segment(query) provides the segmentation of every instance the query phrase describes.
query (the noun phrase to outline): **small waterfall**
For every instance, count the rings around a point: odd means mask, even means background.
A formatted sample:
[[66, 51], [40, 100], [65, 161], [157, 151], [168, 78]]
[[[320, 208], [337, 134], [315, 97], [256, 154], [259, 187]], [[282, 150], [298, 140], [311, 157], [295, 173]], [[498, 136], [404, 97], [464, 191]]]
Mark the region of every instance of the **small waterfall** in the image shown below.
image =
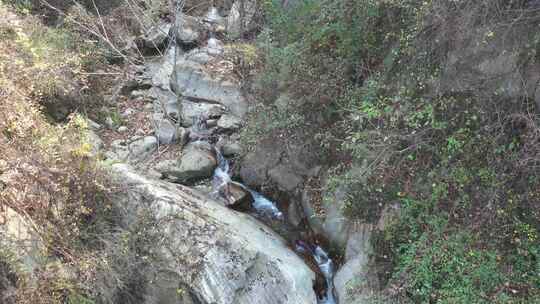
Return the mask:
[[309, 244], [302, 240], [297, 240], [295, 243], [295, 250], [300, 253], [312, 255], [317, 265], [324, 277], [327, 285], [326, 288], [326, 293], [324, 297], [318, 299], [318, 304], [338, 304], [334, 296], [334, 288], [333, 279], [335, 272], [333, 261], [329, 257], [327, 253], [319, 246], [314, 246]]
[[284, 218], [283, 213], [277, 208], [276, 204], [265, 197], [261, 194], [251, 189], [246, 188], [251, 194], [254, 200], [253, 206], [255, 210], [261, 214], [266, 215], [279, 220], [283, 220]]
[[317, 263], [319, 268], [323, 274], [326, 280], [327, 285], [326, 296], [322, 299], [319, 300], [319, 304], [335, 304], [337, 303], [334, 296], [333, 292], [334, 290], [333, 279], [335, 272], [333, 261], [329, 258], [327, 253], [319, 246], [316, 246], [315, 250], [313, 255]]
[[[257, 191], [253, 190], [242, 184], [231, 180], [230, 172], [230, 167], [229, 160], [224, 157], [218, 148], [214, 147], [218, 164], [214, 172], [212, 179], [212, 196], [217, 199], [221, 197], [228, 201], [232, 199], [229, 186], [232, 183], [236, 184], [250, 193], [253, 198], [253, 209], [260, 215], [280, 220], [284, 220], [284, 214], [278, 209], [276, 204]], [[296, 251], [312, 255], [325, 279], [327, 287], [325, 296], [318, 299], [318, 304], [337, 304], [334, 294], [334, 288], [333, 279], [335, 272], [333, 262], [325, 251], [319, 246], [315, 246], [302, 240], [296, 240]], [[205, 116], [202, 115], [194, 119], [192, 130], [192, 140], [196, 141], [209, 140], [209, 134]]]
[[[283, 214], [277, 207], [275, 203], [268, 199], [260, 193], [251, 189], [240, 183], [234, 182], [236, 184], [248, 191], [252, 196], [254, 201], [253, 204], [253, 208], [260, 214], [264, 216], [268, 216], [276, 219], [283, 220]], [[213, 183], [214, 193], [218, 194], [224, 192], [220, 190], [227, 186], [227, 184], [232, 182], [229, 172], [230, 167], [229, 162], [220, 152], [219, 149], [215, 149], [218, 162], [218, 165], [214, 172], [213, 179]]]
[[223, 156], [219, 151], [219, 149], [215, 148], [215, 151], [218, 162], [218, 165], [214, 172], [212, 179], [212, 186], [213, 190], [212, 195], [215, 198], [223, 197], [227, 200], [229, 200], [230, 193], [227, 189], [228, 185], [232, 182], [229, 172], [229, 163]]

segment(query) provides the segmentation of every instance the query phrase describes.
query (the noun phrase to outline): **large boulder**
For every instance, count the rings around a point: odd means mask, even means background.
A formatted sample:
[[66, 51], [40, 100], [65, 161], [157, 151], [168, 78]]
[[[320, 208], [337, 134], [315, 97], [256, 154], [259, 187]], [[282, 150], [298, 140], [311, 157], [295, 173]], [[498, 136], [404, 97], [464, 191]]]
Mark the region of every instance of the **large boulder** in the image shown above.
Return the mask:
[[209, 75], [202, 66], [194, 62], [183, 61], [178, 63], [171, 79], [171, 87], [175, 93], [182, 96], [186, 99], [193, 102], [201, 102], [213, 104], [219, 104], [224, 106], [233, 114], [242, 119], [248, 110], [248, 105], [240, 90], [239, 85], [228, 80]]
[[181, 118], [181, 122], [184, 127], [191, 127], [198, 118], [203, 117], [216, 117], [221, 115], [225, 111], [224, 107], [218, 104], [207, 103], [201, 102], [194, 102], [187, 100], [182, 100]]
[[250, 187], [257, 187], [269, 183], [268, 171], [278, 165], [280, 161], [281, 153], [282, 149], [281, 145], [278, 145], [273, 141], [269, 139], [261, 141], [256, 147], [255, 150], [246, 154], [242, 161], [240, 171], [240, 176], [246, 185]]
[[187, 140], [187, 130], [181, 127], [170, 120], [166, 118], [162, 117], [161, 118], [159, 114], [155, 114], [154, 125], [155, 133], [159, 143], [165, 145], [174, 143], [179, 142], [182, 146]]
[[162, 174], [163, 178], [179, 183], [188, 184], [211, 177], [214, 171], [217, 166], [217, 162], [214, 150], [212, 148], [209, 144], [202, 142], [198, 143], [193, 143], [189, 144], [185, 147], [179, 160], [171, 160], [163, 161], [157, 164], [155, 169]]
[[291, 193], [303, 182], [303, 178], [286, 165], [280, 165], [268, 171], [268, 174], [271, 180], [277, 185], [279, 189], [286, 192]]
[[223, 196], [228, 196], [226, 200], [228, 207], [238, 211], [249, 211], [253, 209], [252, 207], [253, 201], [253, 197], [250, 192], [239, 184], [235, 182], [229, 182], [225, 188], [225, 192], [221, 189]]
[[[153, 277], [151, 300], [145, 302], [146, 304], [155, 303], [171, 304], [176, 303], [190, 303], [191, 299], [196, 299], [195, 303], [208, 304], [313, 304], [317, 302], [312, 286], [315, 278], [313, 273], [296, 254], [289, 249], [283, 239], [251, 217], [231, 210], [184, 186], [143, 178], [124, 164], [117, 164], [112, 167], [119, 180], [130, 190], [117, 199], [117, 204], [126, 210], [125, 220], [133, 222], [140, 220], [139, 213], [149, 210], [161, 224], [157, 228], [165, 234], [155, 249], [166, 259], [165, 267], [158, 269], [158, 275]], [[182, 302], [185, 294], [191, 295], [187, 302]], [[173, 293], [180, 287], [184, 292]]]

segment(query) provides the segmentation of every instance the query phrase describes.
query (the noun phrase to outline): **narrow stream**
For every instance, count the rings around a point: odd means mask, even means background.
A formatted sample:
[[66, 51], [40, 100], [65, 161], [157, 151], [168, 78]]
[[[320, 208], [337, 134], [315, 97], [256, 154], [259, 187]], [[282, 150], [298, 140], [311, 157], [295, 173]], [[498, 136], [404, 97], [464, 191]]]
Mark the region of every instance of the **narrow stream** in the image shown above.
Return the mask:
[[[218, 165], [214, 172], [212, 180], [212, 196], [217, 199], [223, 199], [227, 202], [233, 202], [234, 198], [230, 189], [233, 184], [243, 189], [252, 195], [253, 201], [251, 206], [259, 217], [272, 219], [280, 223], [280, 226], [286, 227], [286, 221], [283, 212], [278, 208], [276, 203], [267, 198], [260, 193], [238, 182], [232, 180], [230, 173], [230, 165], [229, 160], [224, 157], [219, 150], [214, 146], [216, 157], [217, 157]], [[298, 239], [294, 241], [294, 249], [299, 255], [312, 256], [326, 283], [326, 287], [323, 295], [318, 295], [318, 304], [338, 304], [334, 296], [334, 288], [333, 279], [335, 272], [333, 261], [324, 250], [320, 246]], [[207, 124], [207, 118], [204, 113], [194, 119], [190, 134], [190, 141], [205, 141], [211, 143], [212, 131]], [[211, 7], [204, 20], [214, 25], [222, 18], [215, 7]], [[218, 48], [218, 44], [212, 31], [208, 43], [209, 48]]]
[[[259, 215], [269, 217], [281, 221], [285, 221], [283, 213], [278, 209], [276, 204], [257, 191], [253, 190], [242, 184], [232, 180], [229, 172], [230, 168], [229, 161], [220, 153], [219, 149], [215, 148], [218, 162], [218, 167], [215, 169], [212, 181], [213, 190], [212, 194], [217, 198], [221, 197], [229, 201], [228, 191], [225, 189], [229, 183], [234, 183], [243, 188], [251, 194], [253, 198], [253, 202], [252, 206]], [[336, 304], [337, 302], [334, 296], [334, 290], [333, 279], [335, 272], [333, 261], [329, 257], [327, 253], [319, 246], [308, 243], [302, 240], [295, 240], [295, 250], [300, 253], [306, 253], [312, 255], [325, 279], [327, 288], [323, 297], [317, 300], [319, 304]]]

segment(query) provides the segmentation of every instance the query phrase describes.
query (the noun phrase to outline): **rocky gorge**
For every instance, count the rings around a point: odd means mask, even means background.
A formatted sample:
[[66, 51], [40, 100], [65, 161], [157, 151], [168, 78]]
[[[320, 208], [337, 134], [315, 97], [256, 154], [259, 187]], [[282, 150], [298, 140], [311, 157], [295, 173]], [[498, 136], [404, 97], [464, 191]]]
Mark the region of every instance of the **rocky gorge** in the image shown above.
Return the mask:
[[140, 0], [7, 0], [0, 2], [0, 262], [0, 304], [185, 304], [278, 303], [348, 304], [381, 303], [537, 303], [538, 295], [540, 160], [537, 92], [540, 40], [536, 30], [540, 21], [537, 1], [446, 1]]
[[[122, 115], [127, 127], [110, 125], [106, 131], [98, 127], [92, 132], [97, 153], [102, 153], [107, 160], [118, 164], [113, 166], [115, 175], [131, 189], [123, 203], [129, 211], [128, 219], [136, 220], [138, 205], [146, 205], [153, 210], [159, 221], [163, 221], [168, 240], [161, 243], [171, 262], [166, 269], [160, 270], [147, 303], [235, 303], [348, 303], [358, 298], [347, 299], [347, 285], [364, 273], [366, 280], [371, 226], [349, 223], [340, 212], [340, 196], [326, 207], [324, 220], [316, 214], [314, 200], [307, 186], [308, 179], [318, 174], [321, 167], [311, 163], [301, 147], [294, 148], [295, 159], [280, 158], [273, 143], [260, 146], [246, 154], [240, 140], [240, 133], [250, 106], [250, 99], [246, 98], [224, 55], [228, 46], [217, 38], [238, 34], [238, 8], [235, 3], [227, 12], [212, 6], [199, 15], [179, 15], [175, 23], [162, 23], [153, 28], [136, 42], [150, 52], [158, 47], [163, 56], [148, 56], [137, 77], [124, 92], [129, 98]], [[348, 249], [337, 265], [322, 248], [329, 245]], [[130, 126], [130, 122], [145, 117], [152, 127], [148, 132]], [[189, 295], [180, 302], [174, 292], [177, 283], [185, 287]], [[110, 138], [121, 133], [121, 139], [110, 140], [104, 146], [99, 137], [101, 133]], [[276, 199], [275, 203], [252, 189], [259, 189]]]
[[[266, 140], [248, 150], [241, 138], [248, 114], [256, 103], [243, 89], [241, 81], [233, 71], [234, 64], [228, 54], [234, 37], [238, 37], [242, 31], [250, 31], [258, 9], [256, 1], [248, 1], [241, 15], [239, 2], [197, 6], [187, 1], [185, 10], [176, 11], [174, 20], [163, 19], [133, 41], [132, 46], [145, 56], [142, 64], [135, 67], [134, 77], [117, 85], [110, 99], [118, 110], [99, 123], [89, 120], [85, 140], [90, 144], [92, 157], [100, 159], [123, 190], [115, 195], [114, 204], [121, 212], [122, 227], [141, 226], [148, 215], [156, 221], [153, 230], [161, 236], [151, 247], [161, 258], [160, 263], [142, 268], [147, 285], [141, 287], [142, 304], [242, 304], [265, 303], [316, 304], [355, 303], [364, 296], [371, 296], [371, 286], [376, 279], [369, 268], [371, 249], [370, 238], [377, 225], [351, 222], [343, 215], [344, 193], [338, 189], [330, 202], [321, 200], [320, 189], [314, 190], [313, 181], [318, 180], [317, 187], [327, 187], [327, 178], [310, 149]], [[2, 234], [17, 240], [16, 245], [6, 242], [6, 247], [15, 247], [29, 269], [34, 268], [45, 245], [40, 241], [36, 242], [24, 217], [9, 209], [6, 225], [0, 226]], [[353, 296], [350, 288], [360, 283], [362, 287], [360, 291], [355, 287]], [[19, 244], [32, 243], [23, 250]]]

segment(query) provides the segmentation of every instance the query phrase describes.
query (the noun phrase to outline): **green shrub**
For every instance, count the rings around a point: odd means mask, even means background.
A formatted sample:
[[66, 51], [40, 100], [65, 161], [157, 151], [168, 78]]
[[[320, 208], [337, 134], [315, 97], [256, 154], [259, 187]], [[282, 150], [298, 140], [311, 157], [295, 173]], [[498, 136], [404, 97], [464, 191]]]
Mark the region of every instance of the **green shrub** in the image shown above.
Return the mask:
[[[526, 95], [514, 98], [504, 97], [498, 89], [488, 90], [481, 85], [487, 79], [472, 79], [469, 89], [458, 92], [438, 89], [445, 84], [440, 73], [451, 59], [451, 49], [474, 38], [473, 45], [490, 45], [495, 37], [517, 33], [531, 39], [513, 40], [492, 47], [506, 50], [508, 44], [520, 54], [520, 68], [535, 66], [537, 62], [536, 10], [526, 1], [356, 1], [312, 0], [299, 2], [284, 10], [279, 1], [266, 1], [268, 26], [259, 37], [259, 45], [266, 67], [253, 86], [263, 105], [249, 122], [258, 137], [288, 135], [291, 140], [321, 144], [323, 164], [336, 167], [331, 189], [343, 188], [349, 191], [345, 212], [351, 218], [374, 222], [387, 203], [400, 202], [402, 212], [398, 220], [377, 237], [375, 258], [384, 268], [380, 276], [384, 293], [415, 303], [534, 303], [540, 296], [538, 255], [540, 226], [539, 136], [538, 105]], [[284, 95], [289, 102], [286, 109], [290, 119], [272, 120], [280, 117]], [[484, 37], [475, 36], [475, 29], [485, 29]], [[466, 34], [460, 29], [470, 29]]]

